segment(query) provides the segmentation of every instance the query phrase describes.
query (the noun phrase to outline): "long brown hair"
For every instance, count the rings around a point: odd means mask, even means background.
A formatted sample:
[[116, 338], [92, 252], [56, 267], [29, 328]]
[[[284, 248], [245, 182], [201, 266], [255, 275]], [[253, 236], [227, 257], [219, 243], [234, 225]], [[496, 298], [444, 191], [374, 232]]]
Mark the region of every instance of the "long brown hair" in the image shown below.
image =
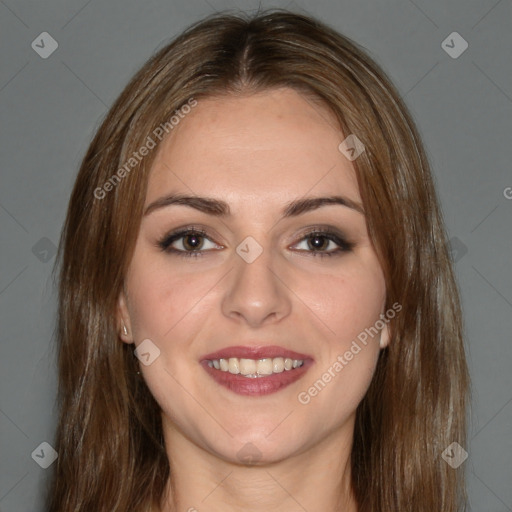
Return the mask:
[[335, 115], [345, 136], [356, 133], [366, 150], [353, 162], [366, 215], [368, 230], [384, 272], [387, 289], [387, 307], [398, 302], [403, 310], [390, 322], [391, 342], [381, 351], [373, 381], [358, 408], [351, 462], [354, 489], [360, 512], [455, 512], [465, 507], [464, 465], [454, 470], [440, 455], [454, 441], [465, 447], [469, 380], [464, 350], [458, 292], [446, 244], [446, 236], [426, 156], [417, 129], [403, 101], [380, 67], [352, 41], [310, 17], [277, 10], [251, 16], [215, 15], [196, 24], [155, 54], [132, 79], [105, 117], [84, 158], [70, 200], [57, 260], [60, 267], [58, 332], [59, 418], [54, 448], [59, 452], [48, 500], [49, 512], [88, 511], [143, 511], [159, 507], [171, 472], [163, 442], [160, 409], [143, 380], [136, 377], [137, 366], [132, 346], [119, 341], [115, 310], [139, 230], [150, 167], [157, 148], [141, 159], [126, 165], [141, 146], [148, 144], [148, 135], [158, 147], [157, 129], [165, 124], [172, 137], [169, 120], [188, 101], [225, 94], [241, 94], [288, 86], [325, 103]]

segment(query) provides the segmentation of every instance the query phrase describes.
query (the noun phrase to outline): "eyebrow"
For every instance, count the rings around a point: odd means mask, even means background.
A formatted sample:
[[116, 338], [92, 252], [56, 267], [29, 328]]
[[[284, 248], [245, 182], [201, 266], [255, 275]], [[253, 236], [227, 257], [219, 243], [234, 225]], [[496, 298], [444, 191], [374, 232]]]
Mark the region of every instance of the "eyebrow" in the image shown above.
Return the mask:
[[[192, 196], [181, 194], [171, 194], [160, 198], [149, 204], [144, 211], [144, 216], [148, 215], [156, 210], [173, 205], [188, 206], [204, 213], [218, 217], [227, 217], [231, 215], [230, 206], [224, 201], [208, 197]], [[331, 196], [327, 197], [315, 197], [301, 198], [287, 203], [281, 212], [283, 218], [295, 217], [310, 211], [312, 211], [324, 206], [335, 205], [340, 205], [351, 209], [363, 215], [365, 215], [362, 205], [348, 198], [341, 196]]]

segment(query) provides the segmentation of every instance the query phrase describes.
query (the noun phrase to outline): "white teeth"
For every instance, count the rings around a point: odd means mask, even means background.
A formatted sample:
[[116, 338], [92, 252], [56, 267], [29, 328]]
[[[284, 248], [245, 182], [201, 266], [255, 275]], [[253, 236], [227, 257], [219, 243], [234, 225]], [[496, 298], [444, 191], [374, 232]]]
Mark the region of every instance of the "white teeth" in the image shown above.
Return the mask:
[[239, 374], [240, 372], [239, 362], [238, 358], [230, 358], [229, 361], [228, 371], [233, 374]]
[[234, 358], [214, 360], [208, 361], [208, 366], [224, 372], [229, 372], [233, 374], [240, 374], [249, 378], [254, 378], [269, 375], [273, 373], [281, 373], [286, 370], [287, 371], [300, 367], [304, 364], [304, 360], [294, 360], [290, 358], [277, 357], [273, 358], [264, 358], [259, 360], [244, 358]]
[[273, 359], [273, 373], [280, 373], [284, 371], [284, 360], [282, 357], [278, 357]]
[[240, 372], [241, 374], [246, 375], [252, 374], [256, 373], [257, 362], [252, 359], [248, 359], [242, 358], [239, 360]]
[[257, 373], [261, 375], [269, 375], [273, 373], [273, 359], [271, 358], [264, 358], [266, 359], [261, 359], [258, 361], [257, 368]]

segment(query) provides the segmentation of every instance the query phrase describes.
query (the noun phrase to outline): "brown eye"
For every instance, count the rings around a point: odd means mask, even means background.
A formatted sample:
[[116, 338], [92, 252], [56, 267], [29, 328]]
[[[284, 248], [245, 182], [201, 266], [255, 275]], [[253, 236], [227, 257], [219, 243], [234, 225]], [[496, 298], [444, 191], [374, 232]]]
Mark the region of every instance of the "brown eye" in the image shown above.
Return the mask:
[[212, 248], [204, 249], [205, 241], [207, 241], [215, 248], [221, 247], [213, 243], [204, 231], [196, 229], [186, 229], [170, 233], [157, 243], [158, 247], [165, 252], [174, 253], [184, 257], [194, 257], [203, 256], [205, 252], [209, 252]]
[[308, 237], [308, 245], [314, 250], [326, 250], [329, 245], [331, 241], [324, 236], [322, 235], [316, 235]]
[[183, 241], [182, 243], [185, 249], [193, 251], [194, 250], [200, 249], [203, 244], [203, 235], [199, 234], [188, 234], [182, 237]]
[[302, 244], [305, 243], [306, 247], [298, 250], [309, 253], [313, 256], [332, 256], [341, 254], [353, 250], [354, 244], [347, 241], [341, 235], [329, 230], [324, 231], [320, 230], [316, 230], [307, 234], [301, 241]]

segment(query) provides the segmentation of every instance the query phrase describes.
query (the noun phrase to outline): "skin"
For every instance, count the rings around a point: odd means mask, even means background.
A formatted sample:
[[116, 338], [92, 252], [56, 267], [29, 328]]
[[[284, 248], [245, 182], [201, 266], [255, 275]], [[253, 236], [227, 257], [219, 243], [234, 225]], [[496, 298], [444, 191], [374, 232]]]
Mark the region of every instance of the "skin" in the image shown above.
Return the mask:
[[[329, 110], [289, 88], [252, 94], [200, 100], [160, 146], [150, 174], [146, 205], [172, 192], [217, 198], [228, 202], [232, 215], [222, 219], [183, 205], [172, 205], [155, 210], [143, 218], [136, 247], [119, 301], [118, 316], [121, 341], [137, 345], [148, 337], [161, 352], [150, 366], [140, 365], [142, 375], [161, 408], [166, 448], [175, 482], [162, 507], [164, 511], [268, 511], [339, 510], [355, 512], [357, 508], [350, 489], [350, 458], [356, 409], [371, 382], [380, 349], [389, 343], [386, 326], [305, 406], [298, 401], [299, 393], [308, 390], [366, 328], [374, 325], [384, 311], [386, 288], [381, 267], [368, 236], [364, 214], [342, 205], [328, 205], [292, 218], [281, 219], [280, 212], [287, 203], [298, 198], [341, 195], [361, 204], [354, 166], [337, 148], [344, 137]], [[278, 345], [312, 356], [314, 364], [301, 379], [276, 393], [257, 397], [241, 396], [217, 384], [198, 363], [202, 356], [228, 346], [249, 344]], [[208, 231], [201, 248], [204, 256], [187, 258], [160, 250], [156, 244], [170, 231], [192, 224]], [[355, 244], [353, 250], [328, 257], [313, 256], [305, 230], [316, 226], [331, 226]], [[264, 249], [255, 261], [249, 264], [236, 253], [236, 246], [249, 235]], [[243, 464], [237, 454], [249, 442], [257, 448], [260, 458], [256, 464]], [[322, 251], [330, 252], [339, 246], [325, 239]], [[183, 237], [173, 243], [173, 248], [186, 250]]]

